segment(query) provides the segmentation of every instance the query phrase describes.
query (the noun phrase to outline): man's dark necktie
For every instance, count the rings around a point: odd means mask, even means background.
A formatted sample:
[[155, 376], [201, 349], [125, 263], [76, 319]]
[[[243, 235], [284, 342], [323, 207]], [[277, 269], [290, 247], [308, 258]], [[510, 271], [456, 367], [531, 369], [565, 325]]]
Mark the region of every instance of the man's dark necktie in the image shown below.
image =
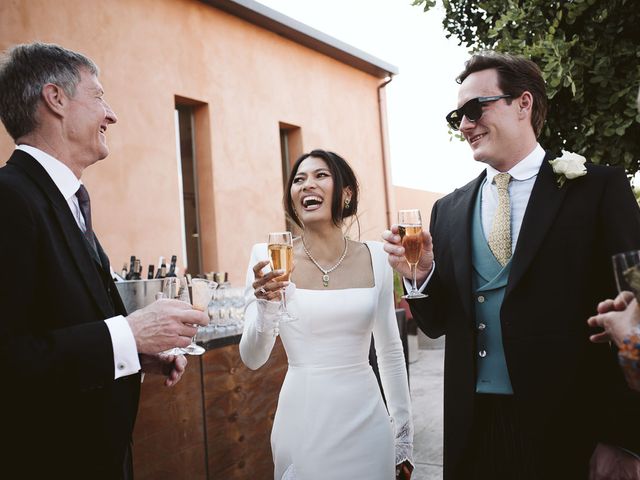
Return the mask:
[[90, 198], [87, 190], [84, 185], [81, 184], [76, 194], [79, 204], [80, 209], [84, 218], [86, 228], [84, 234], [89, 244], [97, 255], [97, 250], [94, 233], [92, 227], [91, 219]]

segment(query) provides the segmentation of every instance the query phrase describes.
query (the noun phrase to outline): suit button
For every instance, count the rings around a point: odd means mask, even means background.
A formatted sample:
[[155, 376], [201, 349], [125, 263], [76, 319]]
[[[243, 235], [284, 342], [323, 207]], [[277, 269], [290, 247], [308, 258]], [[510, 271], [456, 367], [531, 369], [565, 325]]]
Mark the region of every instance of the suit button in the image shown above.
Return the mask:
[[487, 354], [486, 350], [480, 350], [479, 352], [479, 356], [482, 358], [484, 358], [488, 355]]
[[479, 323], [477, 328], [478, 328], [479, 331], [483, 331], [486, 327], [487, 326], [483, 323]]
[[477, 297], [477, 301], [480, 303], [484, 303], [485, 301], [485, 297], [481, 295]]

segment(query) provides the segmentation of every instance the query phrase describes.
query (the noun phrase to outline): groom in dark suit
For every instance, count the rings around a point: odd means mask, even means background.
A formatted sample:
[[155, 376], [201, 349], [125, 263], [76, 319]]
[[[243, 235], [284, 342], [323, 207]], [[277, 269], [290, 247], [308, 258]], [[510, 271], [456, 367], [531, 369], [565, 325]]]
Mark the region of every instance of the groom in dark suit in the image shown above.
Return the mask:
[[0, 452], [0, 475], [4, 478], [45, 479], [132, 479], [131, 438], [137, 408], [142, 372], [165, 374], [167, 387], [178, 382], [187, 363], [183, 356], [157, 355], [170, 347], [188, 345], [196, 330], [191, 324], [207, 324], [207, 316], [176, 300], [162, 300], [127, 316], [110, 274], [109, 261], [93, 231], [88, 192], [79, 180], [85, 168], [107, 156], [106, 129], [118, 119], [103, 97], [96, 64], [82, 55], [54, 45], [36, 44], [16, 46], [0, 58], [0, 118], [17, 146], [6, 166], [0, 169], [0, 359], [3, 369], [3, 391], [0, 397], [0, 412], [4, 445]]
[[[598, 300], [614, 294], [611, 254], [640, 247], [640, 213], [623, 170], [582, 163], [578, 157], [567, 154], [558, 162], [536, 142], [546, 117], [547, 103], [544, 81], [537, 66], [531, 60], [489, 52], [471, 57], [459, 79], [458, 108], [446, 116], [452, 128], [458, 129], [470, 146], [475, 160], [486, 164], [486, 169], [478, 178], [436, 202], [431, 215], [430, 233], [423, 232], [423, 253], [418, 266], [418, 281], [427, 297], [408, 301], [419, 327], [432, 338], [446, 335], [444, 394], [444, 479], [588, 479], [590, 459], [612, 466], [605, 478], [634, 478], [616, 475], [627, 466], [638, 462], [631, 452], [640, 452], [640, 400], [626, 387], [609, 345], [591, 345], [586, 321]], [[397, 226], [384, 234], [390, 264], [408, 279], [409, 275]]]

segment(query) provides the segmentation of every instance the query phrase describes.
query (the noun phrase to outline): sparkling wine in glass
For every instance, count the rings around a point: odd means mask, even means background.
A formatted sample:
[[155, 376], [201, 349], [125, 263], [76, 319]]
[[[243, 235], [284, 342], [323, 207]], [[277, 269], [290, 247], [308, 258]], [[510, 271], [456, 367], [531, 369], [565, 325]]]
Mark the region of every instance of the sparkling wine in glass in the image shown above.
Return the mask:
[[[168, 299], [178, 299], [180, 289], [180, 285], [178, 277], [164, 277], [162, 281], [161, 291], [156, 294], [155, 299], [157, 300], [165, 298]], [[180, 355], [183, 353], [182, 349], [178, 347], [175, 347], [160, 353], [170, 355]]]
[[[215, 282], [210, 282], [212, 285], [207, 285], [206, 289], [200, 285], [195, 288], [197, 298], [194, 294], [194, 301], [193, 304], [189, 296], [188, 286], [186, 278], [170, 277], [165, 277], [162, 282], [162, 291], [156, 295], [156, 299], [164, 298], [180, 300], [186, 303], [192, 304], [193, 308], [206, 312], [206, 307], [199, 308], [206, 301], [206, 306], [212, 297], [209, 296], [209, 301], [206, 300], [206, 296], [211, 295], [216, 286]], [[161, 353], [171, 355], [178, 355], [182, 354], [193, 355], [202, 355], [206, 350], [195, 343], [195, 337], [193, 337], [191, 344], [184, 348], [174, 347]], [[193, 282], [196, 280], [203, 282], [209, 282], [209, 280], [195, 279], [192, 282], [192, 290], [194, 290]]]
[[[283, 270], [285, 274], [275, 279], [278, 281], [288, 281], [293, 267], [293, 251], [292, 236], [290, 232], [276, 232], [268, 234], [268, 245], [269, 257], [272, 270]], [[281, 306], [280, 321], [284, 322], [296, 320], [287, 310], [285, 289], [281, 289]]]
[[411, 269], [412, 279], [412, 287], [410, 292], [402, 297], [410, 299], [423, 298], [427, 296], [418, 291], [416, 283], [416, 269], [422, 253], [422, 223], [419, 209], [411, 209], [409, 210], [400, 210], [398, 213], [398, 228], [401, 239], [401, 243], [405, 250], [405, 257]]
[[[210, 303], [217, 285], [215, 282], [207, 279], [194, 278], [191, 282], [191, 302], [194, 309], [208, 313], [208, 307]], [[190, 355], [200, 355], [204, 354], [206, 350], [202, 347], [196, 344], [194, 336], [190, 345], [182, 349], [183, 353]]]
[[629, 291], [637, 295], [640, 293], [640, 250], [633, 250], [631, 251], [619, 253], [612, 256], [613, 268], [618, 292]]

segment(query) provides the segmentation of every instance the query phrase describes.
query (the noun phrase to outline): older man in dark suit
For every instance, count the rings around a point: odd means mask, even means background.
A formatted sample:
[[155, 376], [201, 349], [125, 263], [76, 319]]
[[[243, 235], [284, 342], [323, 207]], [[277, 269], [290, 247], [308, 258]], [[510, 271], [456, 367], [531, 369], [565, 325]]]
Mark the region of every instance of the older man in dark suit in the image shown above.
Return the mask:
[[[544, 82], [537, 66], [531, 60], [489, 52], [471, 57], [459, 79], [458, 108], [446, 116], [452, 128], [458, 129], [473, 151], [474, 159], [488, 165], [478, 178], [436, 202], [431, 215], [430, 233], [423, 232], [423, 251], [417, 275], [427, 297], [408, 301], [417, 324], [431, 337], [446, 335], [444, 402], [445, 420], [444, 479], [587, 479], [591, 455], [601, 441], [599, 461], [615, 456], [614, 464], [633, 464], [637, 461], [630, 451], [640, 452], [638, 400], [626, 386], [608, 345], [591, 345], [586, 320], [597, 301], [615, 292], [610, 260], [613, 253], [640, 247], [640, 213], [623, 170], [582, 163], [581, 157], [565, 153], [559, 161], [536, 142], [546, 115], [547, 103]], [[406, 277], [410, 277], [397, 226], [384, 234], [390, 264]], [[611, 468], [609, 478], [633, 478], [620, 476]]]
[[4, 55], [0, 64], [0, 118], [18, 147], [0, 172], [0, 358], [4, 373], [4, 386], [0, 401], [4, 442], [0, 455], [0, 470], [5, 478], [132, 479], [130, 443], [139, 398], [140, 372], [165, 373], [168, 387], [178, 382], [187, 363], [183, 356], [162, 356], [157, 353], [172, 347], [188, 345], [195, 332], [194, 324], [206, 324], [209, 318], [181, 302], [165, 299], [127, 316], [111, 277], [108, 259], [92, 229], [88, 194], [80, 179], [84, 169], [107, 156], [106, 128], [118, 120], [104, 99], [96, 65], [85, 56], [54, 45], [34, 44], [17, 46]]

